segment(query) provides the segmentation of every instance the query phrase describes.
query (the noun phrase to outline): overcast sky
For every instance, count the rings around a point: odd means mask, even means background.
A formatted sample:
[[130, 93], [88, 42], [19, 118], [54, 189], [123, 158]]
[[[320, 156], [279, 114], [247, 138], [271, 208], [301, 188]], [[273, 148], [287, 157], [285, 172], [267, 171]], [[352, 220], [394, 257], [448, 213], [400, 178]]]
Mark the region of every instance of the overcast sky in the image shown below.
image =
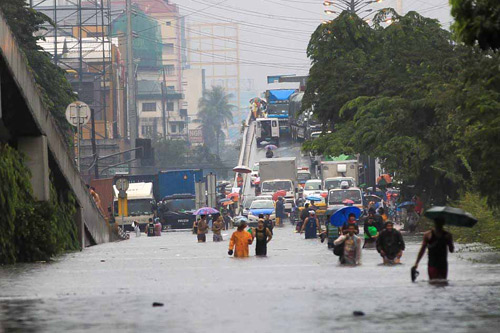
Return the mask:
[[[260, 92], [266, 89], [266, 75], [291, 74], [308, 74], [308, 62], [305, 52], [311, 34], [322, 21], [332, 17], [324, 13], [323, 0], [253, 0], [249, 1], [237, 0], [174, 0], [180, 7], [181, 15], [186, 15], [187, 23], [214, 22], [240, 22], [240, 63], [241, 79], [254, 79], [255, 88]], [[448, 0], [403, 0], [403, 12], [414, 10], [425, 16], [439, 19], [444, 28], [448, 28], [452, 20], [449, 7]], [[381, 4], [377, 4], [372, 8], [396, 7], [396, 0], [385, 0]]]

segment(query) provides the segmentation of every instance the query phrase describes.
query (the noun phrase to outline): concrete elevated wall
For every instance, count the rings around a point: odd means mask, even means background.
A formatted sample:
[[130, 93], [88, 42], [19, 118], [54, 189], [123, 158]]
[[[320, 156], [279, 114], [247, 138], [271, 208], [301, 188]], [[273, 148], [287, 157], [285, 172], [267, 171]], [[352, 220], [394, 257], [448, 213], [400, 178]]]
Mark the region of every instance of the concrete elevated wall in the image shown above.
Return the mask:
[[[97, 244], [110, 241], [110, 233], [104, 218], [93, 201], [72, 159], [67, 146], [53, 118], [48, 110], [44, 109], [40, 95], [34, 79], [2, 14], [0, 12], [0, 55], [6, 63], [6, 68], [2, 68], [3, 71], [7, 70], [14, 81], [20, 93], [23, 97], [26, 106], [25, 110], [9, 110], [13, 112], [29, 112], [39, 131], [46, 138], [48, 150], [74, 194], [81, 209], [81, 216], [85, 229], [81, 231], [82, 237], [81, 244]], [[10, 111], [3, 109], [4, 114]]]

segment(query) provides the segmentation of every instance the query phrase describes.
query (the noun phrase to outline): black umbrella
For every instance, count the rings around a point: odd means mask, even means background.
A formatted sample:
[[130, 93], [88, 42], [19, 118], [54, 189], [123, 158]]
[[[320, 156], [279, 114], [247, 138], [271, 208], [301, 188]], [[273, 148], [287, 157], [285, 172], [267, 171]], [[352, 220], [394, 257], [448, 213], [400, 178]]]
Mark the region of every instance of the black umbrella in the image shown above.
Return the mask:
[[463, 227], [473, 227], [477, 223], [477, 219], [467, 212], [461, 209], [447, 206], [436, 206], [427, 210], [424, 215], [428, 218], [435, 220], [435, 219], [440, 218], [444, 219], [445, 224], [454, 226]]

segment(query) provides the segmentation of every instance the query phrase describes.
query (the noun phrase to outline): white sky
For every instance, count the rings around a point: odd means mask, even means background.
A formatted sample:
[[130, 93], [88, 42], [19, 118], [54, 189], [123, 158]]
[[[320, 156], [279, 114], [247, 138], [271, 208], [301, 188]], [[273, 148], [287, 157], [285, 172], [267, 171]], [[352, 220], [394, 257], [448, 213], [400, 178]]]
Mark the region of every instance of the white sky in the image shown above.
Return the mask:
[[[254, 79], [255, 88], [260, 92], [266, 89], [266, 75], [293, 74], [302, 75], [308, 73], [309, 63], [306, 56], [306, 48], [311, 34], [322, 21], [334, 17], [324, 14], [323, 0], [176, 0], [172, 0], [180, 7], [181, 15], [186, 15], [187, 23], [214, 22], [240, 22], [240, 65], [241, 79]], [[447, 0], [403, 0], [403, 12], [414, 10], [425, 16], [439, 19], [444, 28], [448, 28], [451, 22], [450, 9]], [[385, 0], [381, 4], [377, 4], [372, 8], [396, 7], [396, 0]]]

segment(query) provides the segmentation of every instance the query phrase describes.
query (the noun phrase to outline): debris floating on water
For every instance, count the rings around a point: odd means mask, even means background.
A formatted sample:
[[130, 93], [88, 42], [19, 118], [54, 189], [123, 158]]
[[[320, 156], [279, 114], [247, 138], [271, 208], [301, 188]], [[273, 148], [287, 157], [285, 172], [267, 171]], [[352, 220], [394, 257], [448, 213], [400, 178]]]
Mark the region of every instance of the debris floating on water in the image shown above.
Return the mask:
[[164, 304], [159, 302], [153, 302], [152, 306], [155, 307], [160, 307], [164, 306]]
[[353, 315], [356, 316], [364, 316], [365, 314], [364, 312], [360, 311], [353, 311]]

